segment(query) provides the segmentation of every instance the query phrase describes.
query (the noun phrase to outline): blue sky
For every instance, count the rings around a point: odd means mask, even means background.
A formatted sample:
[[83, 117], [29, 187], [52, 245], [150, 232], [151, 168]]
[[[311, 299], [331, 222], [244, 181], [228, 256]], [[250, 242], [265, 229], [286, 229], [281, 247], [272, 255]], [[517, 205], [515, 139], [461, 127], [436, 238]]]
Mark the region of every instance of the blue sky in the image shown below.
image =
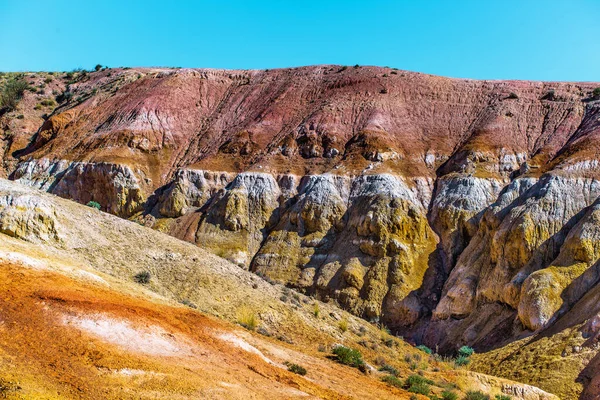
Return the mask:
[[254, 69], [320, 64], [379, 65], [446, 76], [489, 79], [519, 79], [600, 81], [600, 0], [503, 0], [337, 1], [313, 0], [233, 1], [98, 0], [94, 1], [0, 0], [0, 71], [89, 69], [98, 63], [110, 66], [168, 66]]

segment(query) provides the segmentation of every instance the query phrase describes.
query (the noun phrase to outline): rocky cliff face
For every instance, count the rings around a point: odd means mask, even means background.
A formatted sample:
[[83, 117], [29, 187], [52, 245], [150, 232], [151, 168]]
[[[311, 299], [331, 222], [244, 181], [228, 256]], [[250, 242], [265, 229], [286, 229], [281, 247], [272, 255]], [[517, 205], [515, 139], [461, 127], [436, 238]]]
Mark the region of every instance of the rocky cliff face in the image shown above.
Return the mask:
[[[457, 80], [376, 67], [319, 66], [267, 71], [121, 69], [91, 73], [70, 84], [71, 100], [62, 103], [39, 128], [28, 144], [18, 151], [11, 178], [80, 202], [98, 201], [104, 210], [140, 222], [192, 242], [257, 273], [323, 299], [331, 299], [357, 315], [383, 323], [406, 336], [449, 352], [464, 343], [485, 351], [553, 326], [598, 286], [598, 205], [600, 168], [597, 141], [600, 134], [600, 99], [591, 96], [596, 84]], [[585, 318], [593, 318], [596, 310], [589, 309]]]

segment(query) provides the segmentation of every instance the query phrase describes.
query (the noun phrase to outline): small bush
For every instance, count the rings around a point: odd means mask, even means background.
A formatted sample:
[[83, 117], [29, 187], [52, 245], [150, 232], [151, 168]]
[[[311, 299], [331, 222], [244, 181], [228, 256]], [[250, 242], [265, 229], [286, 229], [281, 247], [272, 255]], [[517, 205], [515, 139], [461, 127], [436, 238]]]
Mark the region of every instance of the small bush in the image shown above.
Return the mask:
[[495, 400], [512, 400], [512, 398], [511, 397], [507, 395], [498, 394], [495, 396]]
[[294, 363], [287, 362], [284, 364], [288, 367], [288, 371], [292, 372], [296, 374], [301, 375], [303, 376], [307, 374], [307, 370], [303, 367], [299, 365]]
[[490, 397], [480, 391], [468, 391], [465, 396], [464, 400], [490, 400]]
[[197, 309], [197, 308], [196, 304], [195, 304], [188, 299], [183, 299], [179, 302], [182, 304], [193, 309]]
[[93, 201], [89, 201], [86, 205], [89, 207], [94, 208], [99, 210], [101, 209], [101, 205], [97, 202]]
[[140, 284], [147, 284], [149, 283], [151, 279], [151, 275], [150, 273], [146, 271], [142, 271], [134, 276], [135, 281]]
[[379, 371], [386, 372], [390, 373], [391, 375], [398, 376], [399, 373], [397, 369], [391, 365], [385, 364], [379, 368]]
[[313, 315], [318, 318], [320, 314], [320, 308], [318, 303], [314, 303], [313, 310]]
[[68, 102], [72, 99], [73, 95], [73, 93], [69, 91], [66, 91], [56, 96], [55, 98], [58, 103]]
[[387, 375], [387, 376], [382, 377], [381, 380], [391, 386], [393, 386], [399, 388], [403, 388], [403, 382], [395, 376], [391, 375]]
[[472, 356], [475, 352], [474, 349], [468, 346], [463, 346], [458, 350], [458, 354], [459, 356], [468, 357]]
[[347, 319], [343, 319], [339, 321], [338, 325], [339, 329], [343, 332], [346, 332], [348, 329], [348, 323]]
[[24, 119], [24, 115], [22, 114], [20, 114], [15, 118], [20, 119]]
[[593, 90], [593, 96], [596, 97], [600, 97], [600, 87], [598, 87]]
[[337, 356], [337, 361], [342, 364], [351, 366], [359, 369], [364, 372], [366, 370], [366, 366], [364, 360], [362, 359], [362, 355], [359, 351], [343, 346], [336, 346], [332, 351], [333, 354]]
[[468, 357], [462, 356], [458, 356], [454, 361], [455, 366], [459, 367], [468, 365], [470, 363], [470, 359]]
[[45, 77], [44, 83], [46, 83], [47, 84], [52, 82], [53, 80], [54, 79], [50, 76], [46, 78]]
[[546, 94], [542, 96], [541, 100], [547, 100], [552, 101], [556, 99], [555, 92], [555, 90], [549, 90]]
[[387, 94], [388, 92], [386, 88], [384, 88], [380, 90], [380, 93], [383, 94]]
[[433, 385], [434, 383], [433, 381], [422, 376], [421, 375], [413, 374], [406, 378], [405, 383], [405, 387], [408, 387], [415, 384], [424, 384]]
[[517, 94], [513, 92], [511, 92], [507, 97], [507, 99], [517, 99], [519, 98]]
[[100, 71], [102, 69], [102, 65], [98, 64], [95, 66], [95, 71]]
[[416, 347], [416, 348], [426, 353], [427, 354], [431, 355], [432, 354], [432, 350], [426, 346], [424, 345], [420, 345]]
[[255, 330], [258, 324], [258, 319], [254, 311], [250, 307], [246, 306], [241, 306], [237, 311], [237, 320], [238, 324], [249, 330]]
[[16, 107], [19, 101], [23, 96], [25, 90], [30, 89], [26, 81], [20, 78], [10, 78], [4, 85], [0, 94], [0, 108], [7, 108], [10, 110], [14, 110]]
[[425, 395], [425, 396], [429, 395], [430, 391], [431, 390], [429, 385], [419, 383], [421, 384], [415, 384], [407, 388], [407, 391], [413, 393]]
[[458, 399], [458, 395], [454, 392], [446, 390], [447, 391], [442, 392], [441, 396], [442, 400], [456, 400]]

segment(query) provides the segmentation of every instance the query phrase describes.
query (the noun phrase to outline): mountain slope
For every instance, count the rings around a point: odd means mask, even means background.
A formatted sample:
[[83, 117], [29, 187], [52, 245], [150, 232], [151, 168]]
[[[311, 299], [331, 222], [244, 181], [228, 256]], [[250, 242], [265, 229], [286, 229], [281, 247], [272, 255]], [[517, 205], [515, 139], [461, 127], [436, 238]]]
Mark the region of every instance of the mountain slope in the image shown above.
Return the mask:
[[[599, 100], [592, 92], [600, 84], [449, 79], [386, 68], [317, 66], [265, 71], [231, 71], [196, 69], [113, 69], [73, 76], [62, 102], [36, 131], [18, 133], [24, 146], [4, 156], [10, 178], [83, 203], [95, 200], [105, 210], [199, 245], [247, 269], [324, 300], [332, 300], [358, 316], [387, 325], [404, 336], [451, 353], [465, 343], [482, 352], [537, 338], [576, 308], [582, 310], [581, 321], [563, 327], [581, 333], [583, 321], [595, 319], [597, 309], [577, 306], [598, 287], [597, 221]], [[566, 398], [576, 398], [586, 379], [564, 385], [549, 383], [543, 387]], [[27, 92], [19, 109], [2, 117], [12, 127], [19, 112], [27, 123], [35, 118]], [[573, 368], [559, 358], [556, 365], [533, 365], [549, 373]], [[540, 377], [533, 373], [520, 378], [536, 384]], [[592, 342], [586, 342], [586, 354], [597, 354]], [[587, 355], [573, 369], [578, 373], [586, 365]], [[33, 73], [26, 78], [36, 82], [41, 77]]]

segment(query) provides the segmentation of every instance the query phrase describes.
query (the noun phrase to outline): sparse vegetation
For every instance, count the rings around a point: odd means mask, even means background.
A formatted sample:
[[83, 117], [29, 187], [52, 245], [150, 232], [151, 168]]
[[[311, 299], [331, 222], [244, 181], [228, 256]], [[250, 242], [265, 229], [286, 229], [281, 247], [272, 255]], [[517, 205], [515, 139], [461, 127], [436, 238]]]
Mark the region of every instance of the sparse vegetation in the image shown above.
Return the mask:
[[94, 69], [96, 70], [94, 71], [100, 71], [102, 69], [102, 65], [101, 64], [97, 64]]
[[458, 399], [458, 395], [455, 392], [446, 390], [441, 393], [441, 399], [444, 400], [456, 400]]
[[56, 96], [55, 98], [58, 103], [68, 102], [72, 99], [73, 95], [73, 93], [68, 90], [66, 90], [66, 91]]
[[600, 87], [598, 87], [593, 90], [593, 96], [596, 97], [600, 97]]
[[4, 85], [0, 93], [0, 108], [6, 108], [10, 111], [15, 109], [19, 101], [22, 97], [24, 93], [29, 87], [26, 81], [21, 78], [10, 78]]
[[56, 105], [56, 102], [54, 100], [50, 99], [45, 99], [40, 102], [40, 104], [43, 106], [52, 107]]
[[489, 396], [480, 391], [468, 391], [465, 396], [463, 400], [490, 400]]
[[151, 275], [150, 273], [146, 271], [144, 271], [137, 273], [134, 277], [134, 279], [137, 283], [142, 284], [147, 284], [149, 283], [151, 279]]
[[340, 345], [335, 347], [332, 351], [333, 354], [337, 356], [337, 361], [342, 364], [351, 366], [357, 368], [363, 372], [367, 371], [366, 370], [366, 366], [361, 353], [357, 350], [353, 349]]
[[541, 97], [541, 100], [548, 100], [550, 101], [555, 100], [555, 90], [549, 90], [545, 95]]
[[299, 365], [294, 363], [286, 362], [285, 365], [287, 366], [288, 370], [289, 371], [299, 375], [301, 375], [303, 376], [307, 374], [307, 370], [303, 367]]
[[420, 345], [416, 347], [416, 348], [426, 353], [427, 354], [431, 355], [432, 354], [432, 350], [428, 347], [424, 345]]
[[193, 309], [197, 309], [197, 308], [196, 304], [192, 302], [188, 299], [183, 299], [179, 302], [182, 304]]
[[501, 394], [497, 394], [495, 397], [495, 400], [512, 400], [512, 398], [510, 396]]
[[462, 356], [458, 356], [454, 361], [455, 366], [459, 367], [468, 365], [470, 363], [470, 359], [468, 357]]
[[475, 352], [473, 348], [468, 346], [461, 346], [463, 347], [459, 348], [458, 353], [459, 356], [467, 357], [467, 358], [473, 355]]
[[517, 94], [513, 92], [511, 92], [507, 97], [507, 99], [517, 99], [519, 98]]
[[318, 318], [320, 314], [320, 309], [319, 304], [315, 302], [313, 308], [313, 315]]
[[343, 318], [345, 319], [340, 320], [338, 324], [339, 329], [343, 332], [346, 332], [348, 329], [348, 323], [347, 319]]
[[258, 319], [253, 309], [248, 306], [241, 306], [237, 311], [237, 320], [238, 324], [249, 330], [255, 330], [258, 325]]
[[383, 364], [379, 369], [379, 371], [386, 372], [390, 373], [391, 375], [398, 376], [399, 372], [396, 368], [388, 364]]
[[420, 394], [427, 396], [431, 390], [430, 385], [434, 384], [434, 382], [419, 375], [414, 374], [409, 376], [405, 381], [403, 387], [410, 392]]
[[94, 208], [98, 210], [102, 209], [101, 208], [101, 206], [98, 202], [94, 201], [89, 201], [86, 205], [89, 207]]
[[403, 381], [392, 375], [388, 375], [383, 377], [382, 376], [381, 380], [391, 386], [393, 386], [399, 388], [403, 388]]

